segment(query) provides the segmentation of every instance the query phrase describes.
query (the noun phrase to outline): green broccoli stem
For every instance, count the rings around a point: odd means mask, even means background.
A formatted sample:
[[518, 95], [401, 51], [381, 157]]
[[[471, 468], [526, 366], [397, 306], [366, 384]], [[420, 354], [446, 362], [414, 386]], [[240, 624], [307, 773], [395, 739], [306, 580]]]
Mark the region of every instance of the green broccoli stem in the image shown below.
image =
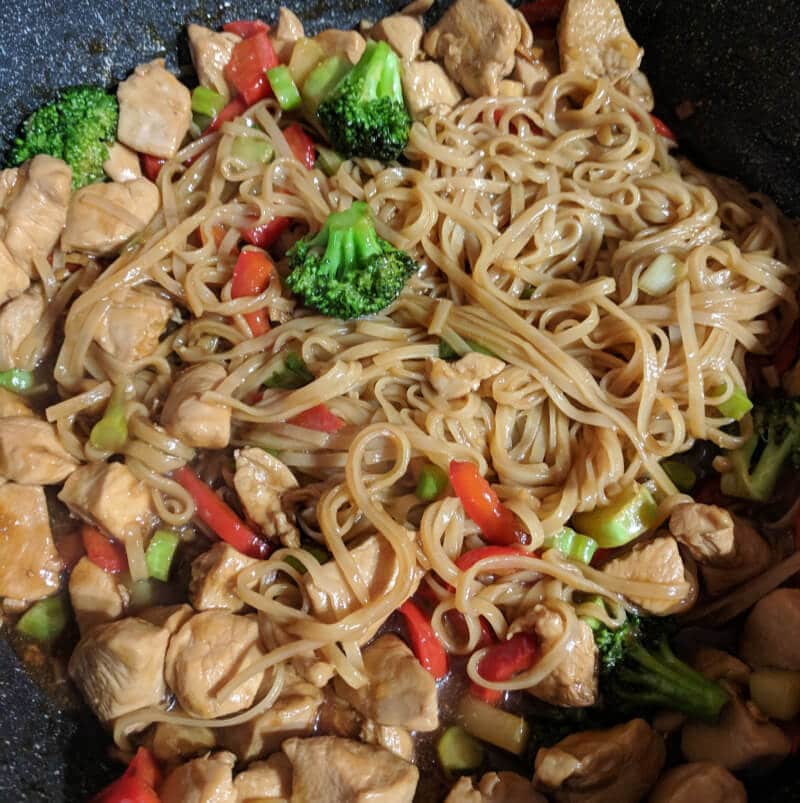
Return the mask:
[[354, 69], [354, 77], [362, 81], [361, 99], [368, 102], [381, 98], [387, 98], [402, 104], [404, 100], [401, 81], [400, 68], [400, 63], [397, 55], [385, 41], [368, 43], [365, 53]]
[[353, 266], [366, 261], [380, 254], [382, 250], [371, 217], [370, 209], [365, 202], [355, 202], [349, 209], [330, 215], [321, 231], [310, 243], [311, 247], [325, 249], [320, 265], [321, 274], [342, 279]]

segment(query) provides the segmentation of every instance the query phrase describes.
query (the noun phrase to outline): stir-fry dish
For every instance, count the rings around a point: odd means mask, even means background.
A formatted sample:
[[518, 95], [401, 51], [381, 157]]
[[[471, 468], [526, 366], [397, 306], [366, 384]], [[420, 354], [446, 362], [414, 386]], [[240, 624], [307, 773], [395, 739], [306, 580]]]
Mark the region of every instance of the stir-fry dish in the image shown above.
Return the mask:
[[103, 803], [411, 802], [742, 803], [748, 778], [773, 771], [793, 753], [800, 737], [800, 551], [796, 466], [800, 465], [799, 230], [768, 199], [690, 165], [654, 109], [641, 55], [614, 0], [535, 0], [515, 9], [502, 0], [457, 0], [425, 31], [420, 0], [403, 11], [356, 29], [307, 34], [295, 13], [187, 30], [197, 81], [185, 86], [159, 59], [140, 65], [113, 91], [87, 86], [67, 88], [25, 120], [0, 178], [0, 590], [8, 630], [22, 653], [56, 665], [107, 729], [126, 771], [94, 799]]

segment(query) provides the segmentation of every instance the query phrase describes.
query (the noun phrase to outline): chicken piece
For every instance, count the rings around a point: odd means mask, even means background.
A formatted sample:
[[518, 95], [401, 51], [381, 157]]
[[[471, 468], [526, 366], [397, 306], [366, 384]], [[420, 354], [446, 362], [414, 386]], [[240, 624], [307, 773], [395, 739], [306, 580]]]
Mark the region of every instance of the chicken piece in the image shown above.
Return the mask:
[[427, 32], [423, 44], [425, 50], [430, 57], [441, 61], [451, 78], [462, 86], [471, 97], [496, 96], [499, 88], [499, 82], [512, 72], [515, 61], [515, 52], [522, 35], [521, 25], [513, 9], [503, 0], [457, 0], [448, 10], [437, 24]]
[[369, 38], [376, 41], [386, 41], [399, 56], [402, 61], [407, 63], [413, 61], [419, 53], [424, 30], [419, 18], [405, 14], [393, 14], [382, 19], [369, 29]]
[[192, 605], [198, 611], [214, 609], [223, 609], [235, 614], [242, 611], [246, 606], [237, 593], [237, 579], [240, 572], [259, 561], [242, 554], [224, 542], [217, 542], [206, 552], [200, 555], [192, 562], [189, 598]]
[[618, 89], [636, 102], [643, 106], [647, 112], [652, 112], [655, 105], [654, 94], [646, 75], [639, 68], [630, 75], [620, 80], [617, 85]]
[[4, 388], [0, 388], [0, 418], [25, 416], [29, 417], [33, 417], [34, 413], [27, 405], [21, 396]]
[[711, 762], [697, 762], [674, 767], [662, 775], [648, 799], [649, 803], [713, 803], [747, 803], [747, 794], [741, 782], [725, 768]]
[[254, 759], [264, 757], [277, 750], [287, 738], [295, 736], [309, 736], [314, 732], [318, 711], [323, 698], [322, 692], [318, 688], [295, 677], [288, 677], [284, 688], [279, 697], [270, 709], [245, 723], [220, 729], [219, 734], [220, 744], [235, 753], [241, 761], [249, 762]]
[[321, 46], [326, 56], [343, 55], [354, 65], [358, 62], [363, 54], [366, 47], [366, 41], [363, 36], [356, 31], [352, 30], [327, 29], [322, 31], [313, 38]]
[[0, 232], [4, 232], [4, 218], [3, 209], [8, 206], [14, 194], [24, 177], [25, 172], [24, 168], [14, 167], [0, 170]]
[[299, 533], [293, 522], [293, 516], [287, 514], [283, 509], [281, 499], [285, 491], [298, 487], [298, 483], [291, 470], [278, 459], [262, 449], [255, 447], [249, 447], [235, 452], [236, 470], [234, 476], [234, 486], [247, 514], [262, 530], [265, 535], [271, 538], [279, 538], [284, 545], [295, 547], [300, 545]]
[[[586, 707], [596, 703], [598, 696], [598, 652], [591, 628], [579, 618], [571, 647], [566, 653], [563, 660], [541, 682], [525, 690], [539, 699], [554, 705], [572, 707]], [[528, 632], [535, 634], [541, 646], [543, 654], [547, 654], [564, 635], [565, 623], [561, 615], [544, 604], [537, 604], [511, 624], [507, 634], [509, 639], [517, 633]]]
[[713, 762], [731, 771], [766, 772], [775, 767], [787, 756], [791, 748], [791, 741], [781, 728], [773, 724], [751, 703], [746, 703], [737, 695], [732, 695], [730, 703], [725, 706], [717, 723], [711, 724], [693, 720], [686, 721], [681, 733], [681, 749], [688, 762], [704, 761]]
[[696, 591], [687, 579], [683, 562], [681, 558], [676, 540], [669, 536], [660, 536], [648, 542], [637, 544], [624, 556], [613, 560], [603, 566], [602, 571], [610, 576], [632, 580], [675, 587], [678, 592], [669, 598], [648, 598], [630, 595], [629, 599], [649, 612], [658, 615], [665, 615], [686, 606], [686, 601], [692, 597]]
[[135, 289], [125, 289], [112, 295], [111, 301], [98, 322], [95, 334], [95, 340], [108, 354], [125, 363], [135, 362], [151, 355], [156, 349], [173, 311], [173, 305], [168, 301], [153, 294]]
[[261, 803], [265, 800], [277, 803], [290, 797], [292, 792], [292, 769], [288, 758], [282, 753], [275, 753], [266, 760], [252, 763], [246, 769], [235, 777], [234, 784], [238, 797], [238, 803]]
[[167, 630], [134, 617], [130, 617], [92, 628], [78, 643], [69, 661], [69, 675], [97, 717], [105, 723], [143, 707], [159, 705], [165, 697], [164, 664], [169, 634]]
[[118, 142], [114, 142], [108, 149], [109, 154], [103, 165], [104, 172], [113, 182], [126, 182], [133, 181], [142, 177], [142, 173], [139, 158], [135, 152]]
[[21, 181], [14, 189], [14, 194], [7, 206], [6, 215], [5, 245], [12, 259], [30, 276], [35, 275], [34, 258], [46, 259], [54, 248], [65, 225], [70, 198], [72, 174], [71, 169], [62, 161], [46, 155], [36, 155], [20, 173]]
[[213, 389], [226, 378], [225, 369], [217, 363], [203, 362], [193, 366], [179, 375], [172, 385], [161, 415], [161, 423], [169, 434], [179, 439], [189, 446], [198, 448], [221, 449], [228, 445], [230, 438], [231, 409], [227, 406], [200, 400], [204, 392]]
[[233, 782], [232, 771], [235, 764], [235, 757], [227, 753], [217, 753], [205, 758], [198, 758], [177, 767], [166, 777], [159, 790], [159, 803], [237, 803], [238, 797]]
[[224, 698], [219, 695], [220, 688], [263, 655], [255, 618], [235, 615], [219, 610], [200, 613], [190, 618], [171, 638], [166, 658], [166, 680], [181, 707], [191, 716], [202, 718], [214, 718], [231, 714], [249, 707], [253, 704], [262, 682], [264, 673], [260, 673], [246, 681]]
[[238, 35], [227, 32], [217, 32], [197, 24], [188, 24], [187, 31], [192, 61], [200, 84], [220, 94], [226, 102], [230, 99], [230, 89], [224, 75], [224, 69], [230, 60], [233, 49], [242, 39]]
[[157, 59], [138, 66], [130, 77], [120, 83], [117, 92], [119, 104], [118, 140], [135, 151], [170, 160], [175, 155], [189, 129], [192, 119], [190, 90], [166, 69], [164, 59]]
[[71, 605], [82, 636], [95, 626], [117, 620], [122, 616], [129, 600], [129, 596], [125, 587], [119, 584], [113, 575], [103, 570], [86, 557], [82, 557], [74, 567], [70, 574], [68, 587]]
[[[292, 669], [301, 677], [318, 688], [324, 688], [335, 674], [335, 669], [332, 664], [320, 659], [315, 652], [311, 652], [294, 656], [291, 660]], [[259, 628], [263, 645], [268, 649], [274, 649], [296, 640], [296, 636], [286, 632], [265, 612], [258, 612]]]
[[61, 242], [64, 252], [84, 252], [107, 256], [119, 251], [120, 247], [143, 230], [154, 216], [160, 206], [160, 193], [156, 185], [144, 177], [122, 183], [110, 182], [89, 184], [73, 193]]
[[20, 267], [12, 257], [4, 243], [0, 239], [0, 305], [24, 292], [30, 286], [30, 279], [28, 273]]
[[137, 617], [168, 630], [171, 635], [177, 632], [194, 614], [193, 608], [186, 604], [176, 604], [178, 605], [158, 606], [147, 608], [138, 612]]
[[381, 725], [369, 720], [363, 723], [358, 735], [359, 740], [365, 743], [382, 747], [406, 761], [411, 762], [414, 754], [414, 739], [406, 729], [400, 727]]
[[772, 558], [769, 545], [747, 521], [737, 516], [732, 516], [733, 525], [734, 553], [717, 561], [700, 562], [700, 569], [707, 593], [711, 596], [718, 596], [760, 574], [770, 565]]
[[51, 533], [46, 499], [42, 487], [6, 483], [0, 486], [0, 596], [17, 600], [36, 600], [52, 594], [58, 589], [63, 564], [56, 550]]
[[540, 748], [536, 756], [534, 780], [549, 798], [560, 803], [638, 803], [655, 782], [664, 764], [666, 752], [663, 740], [643, 719], [635, 719], [607, 730], [581, 732], [570, 735], [551, 748]]
[[384, 749], [337, 737], [324, 736], [304, 739], [293, 738], [286, 741], [282, 748], [292, 764], [292, 803], [412, 803], [419, 776], [417, 768]]
[[734, 555], [735, 549], [733, 518], [729, 512], [717, 506], [697, 503], [680, 504], [672, 511], [669, 522], [670, 533], [681, 543], [685, 545], [694, 559], [702, 563], [717, 565]]
[[513, 772], [492, 772], [484, 775], [480, 780], [476, 790], [473, 780], [467, 777], [461, 778], [451, 791], [444, 803], [520, 803], [524, 801], [528, 803], [546, 803], [545, 799], [536, 791], [532, 782]]
[[165, 764], [174, 764], [206, 753], [216, 747], [216, 739], [215, 730], [207, 727], [189, 727], [168, 722], [159, 722], [154, 725], [148, 734], [145, 742], [157, 760]]
[[400, 638], [394, 635], [383, 635], [363, 650], [364, 669], [369, 683], [358, 689], [351, 688], [338, 676], [335, 681], [336, 693], [350, 704], [365, 717], [383, 725], [397, 726], [416, 731], [426, 732], [435, 730], [439, 726], [436, 686], [433, 676], [423, 668], [413, 653]]
[[539, 95], [546, 85], [558, 72], [557, 66], [544, 60], [530, 60], [517, 55], [512, 77], [523, 84], [525, 95]]
[[99, 462], [83, 466], [69, 476], [58, 496], [73, 514], [101, 528], [109, 535], [124, 543], [129, 537], [146, 538], [156, 523], [154, 508], [149, 490], [124, 464]]
[[444, 108], [448, 110], [455, 106], [462, 98], [462, 94], [457, 84], [452, 80], [438, 63], [434, 61], [415, 61], [407, 64], [403, 67], [402, 82], [405, 98], [412, 117], [419, 118], [432, 109]]
[[430, 361], [428, 367], [429, 380], [434, 389], [442, 396], [447, 399], [456, 398], [477, 390], [482, 382], [498, 374], [504, 369], [506, 364], [500, 359], [475, 352], [471, 352], [452, 363], [436, 358]]
[[296, 42], [305, 37], [303, 24], [294, 12], [285, 7], [279, 7], [278, 22], [270, 34], [272, 42], [280, 63], [285, 64], [289, 63]]
[[37, 284], [21, 295], [6, 303], [0, 310], [0, 370], [7, 370], [13, 368], [29, 368], [27, 361], [20, 352], [20, 348], [27, 337], [32, 333], [43, 317], [46, 307], [46, 303], [41, 286]]
[[567, 0], [561, 15], [557, 38], [563, 73], [573, 69], [596, 78], [606, 78], [613, 82], [630, 75], [638, 68], [644, 52], [628, 33], [621, 10], [615, 0]]
[[691, 661], [693, 668], [712, 681], [726, 680], [740, 685], [744, 687], [748, 686], [751, 672], [750, 667], [738, 658], [726, 652], [710, 647], [701, 646], [695, 652]]
[[36, 485], [47, 485], [60, 483], [78, 467], [78, 462], [64, 449], [53, 425], [45, 421], [27, 416], [0, 418], [0, 477], [23, 484]]
[[764, 596], [752, 609], [746, 619], [742, 632], [739, 652], [743, 660], [755, 668], [768, 667], [796, 671], [800, 671], [800, 589], [792, 588], [779, 588]]

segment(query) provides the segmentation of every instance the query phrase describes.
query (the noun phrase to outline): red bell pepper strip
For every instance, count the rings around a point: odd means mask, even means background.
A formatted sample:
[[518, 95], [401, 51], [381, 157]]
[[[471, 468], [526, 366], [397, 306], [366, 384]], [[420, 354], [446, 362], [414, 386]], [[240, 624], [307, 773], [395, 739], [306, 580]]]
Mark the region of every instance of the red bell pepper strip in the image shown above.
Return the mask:
[[268, 33], [270, 30], [270, 26], [261, 20], [257, 19], [255, 20], [237, 20], [225, 23], [223, 24], [223, 31], [235, 34], [243, 39], [249, 38], [260, 33]]
[[140, 153], [140, 161], [143, 172], [148, 179], [153, 182], [157, 181], [161, 169], [166, 162], [166, 159], [160, 158], [148, 154]]
[[242, 115], [247, 110], [248, 105], [242, 98], [236, 97], [229, 102], [213, 119], [204, 133], [212, 133], [220, 129], [223, 124], [233, 120]]
[[248, 107], [273, 94], [266, 74], [267, 70], [278, 65], [279, 61], [267, 33], [259, 32], [236, 44], [233, 49], [230, 60], [223, 70], [228, 84], [243, 98]]
[[[508, 680], [518, 673], [530, 669], [539, 659], [540, 652], [537, 639], [529, 633], [518, 633], [508, 640], [489, 647], [477, 666], [479, 675], [487, 681], [496, 682], [503, 682]], [[484, 687], [472, 681], [470, 688], [471, 693], [488, 703], [493, 705], [498, 703], [502, 697], [501, 691]]]
[[464, 553], [456, 559], [455, 564], [462, 571], [466, 571], [482, 559], [504, 556], [516, 556], [528, 554], [536, 556], [534, 553], [528, 553], [519, 547], [509, 546], [486, 546], [473, 549]]
[[302, 127], [298, 123], [294, 123], [283, 130], [283, 134], [292, 151], [295, 158], [302, 163], [309, 169], [313, 169], [316, 159], [316, 148], [312, 139]]
[[430, 623], [419, 608], [411, 600], [407, 600], [398, 609], [405, 619], [412, 648], [417, 658], [425, 669], [432, 674], [434, 678], [439, 679], [446, 675], [448, 671], [448, 659], [442, 644], [436, 636]]
[[[260, 250], [246, 249], [239, 254], [233, 273], [231, 287], [231, 298], [237, 298], [260, 295], [268, 287], [274, 268], [272, 261], [266, 253]], [[266, 308], [243, 314], [249, 326], [253, 337], [257, 337], [271, 330]]]
[[324, 404], [319, 404], [302, 412], [295, 416], [289, 419], [288, 423], [314, 430], [326, 433], [334, 433], [346, 426], [346, 422], [331, 412], [329, 408]]
[[114, 574], [124, 571], [127, 567], [127, 560], [125, 551], [122, 545], [105, 537], [100, 531], [85, 524], [80, 531], [87, 558], [105, 571]]
[[530, 25], [547, 22], [557, 22], [560, 17], [566, 0], [535, 0], [531, 2], [524, 3], [519, 6], [519, 10]]
[[137, 751], [134, 757], [130, 762], [123, 776], [136, 778], [154, 789], [158, 788], [162, 779], [162, 773], [151, 751], [145, 747], [140, 746]]
[[196, 514], [200, 520], [215, 532], [217, 536], [243, 554], [257, 558], [266, 558], [272, 550], [269, 544], [257, 536], [223, 500], [188, 467], [184, 466], [173, 473], [173, 478], [190, 493], [196, 507]]
[[452, 460], [449, 467], [451, 485], [460, 499], [466, 513], [480, 528], [486, 541], [493, 545], [507, 545], [526, 542], [529, 538], [514, 513], [504, 506], [488, 482], [479, 473], [476, 465], [472, 462]]
[[124, 775], [107, 787], [92, 799], [90, 803], [160, 803], [160, 798], [150, 786], [138, 778]]
[[262, 225], [241, 230], [241, 236], [250, 244], [266, 250], [273, 246], [277, 241], [282, 233], [287, 229], [290, 221], [287, 217], [275, 217]]
[[651, 114], [650, 116], [656, 133], [661, 136], [669, 139], [677, 143], [677, 136], [667, 124], [655, 115]]

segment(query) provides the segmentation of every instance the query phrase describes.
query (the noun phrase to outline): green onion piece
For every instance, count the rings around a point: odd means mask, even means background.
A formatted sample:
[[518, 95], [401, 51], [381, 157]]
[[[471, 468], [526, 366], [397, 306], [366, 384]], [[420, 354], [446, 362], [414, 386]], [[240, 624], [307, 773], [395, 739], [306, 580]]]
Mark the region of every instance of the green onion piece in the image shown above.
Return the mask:
[[666, 294], [674, 288], [680, 278], [683, 271], [683, 264], [672, 254], [665, 253], [657, 256], [639, 277], [638, 287], [649, 295], [656, 297]]
[[696, 483], [697, 479], [696, 473], [691, 467], [684, 463], [676, 460], [665, 460], [661, 462], [661, 466], [678, 489], [683, 492], [690, 492]]
[[447, 728], [437, 742], [437, 753], [440, 764], [447, 773], [459, 773], [473, 771], [479, 767], [483, 759], [483, 746], [478, 740], [465, 731], [462, 727], [455, 725]]
[[424, 466], [420, 472], [416, 489], [416, 495], [420, 500], [428, 502], [435, 500], [444, 491], [448, 484], [449, 480], [447, 472], [437, 465], [428, 463]]
[[[744, 389], [739, 386], [735, 386], [733, 391], [728, 399], [718, 405], [718, 408], [722, 415], [729, 417], [737, 421], [741, 420], [753, 407], [753, 403], [748, 397]], [[720, 395], [726, 391], [726, 385], [717, 386], [713, 391], [713, 395]]]
[[[332, 558], [329, 552], [321, 546], [315, 543], [303, 544], [302, 549], [310, 554], [321, 564], [327, 563]], [[299, 574], [304, 574], [308, 571], [303, 563], [293, 556], [287, 556], [283, 561], [296, 570]]]
[[336, 174], [344, 161], [343, 157], [338, 153], [332, 149], [319, 145], [315, 145], [318, 154], [316, 164], [328, 176], [332, 176]]
[[225, 105], [225, 100], [220, 94], [209, 88], [202, 86], [198, 86], [192, 91], [191, 102], [191, 108], [194, 113], [199, 114], [212, 119], [220, 112]]
[[[454, 361], [458, 359], [462, 356], [444, 339], [440, 339], [439, 348], [439, 357], [446, 361]], [[465, 338], [464, 341], [469, 347], [470, 351], [475, 352], [489, 356], [496, 357], [497, 355], [492, 351], [479, 343]]]
[[193, 116], [193, 121], [194, 125], [198, 128], [201, 133], [206, 131], [205, 130], [209, 127], [213, 121], [213, 118], [203, 115], [195, 113]]
[[460, 725], [473, 736], [517, 755], [521, 755], [526, 751], [530, 733], [527, 723], [523, 718], [488, 704], [470, 694], [463, 694], [456, 717]]
[[575, 513], [572, 518], [572, 523], [576, 529], [589, 535], [601, 548], [615, 548], [628, 543], [657, 524], [659, 520], [659, 512], [658, 507], [651, 493], [645, 486], [633, 483], [606, 506], [589, 511]]
[[89, 439], [91, 444], [96, 448], [104, 451], [117, 452], [124, 446], [128, 438], [128, 428], [125, 407], [124, 388], [120, 385], [115, 386], [103, 416], [92, 428]]
[[152, 537], [145, 552], [145, 558], [149, 576], [166, 583], [169, 577], [171, 566], [181, 539], [178, 534], [169, 530], [158, 529]]
[[349, 71], [352, 67], [348, 59], [339, 55], [333, 55], [323, 60], [312, 69], [303, 84], [301, 92], [305, 114], [313, 119], [321, 102]]
[[560, 532], [545, 539], [544, 546], [549, 549], [554, 548], [563, 554], [567, 559], [589, 565], [598, 545], [594, 539], [576, 532], [572, 528], [564, 527]]
[[29, 608], [19, 620], [16, 626], [17, 631], [23, 635], [39, 641], [51, 641], [60, 635], [65, 628], [69, 620], [69, 606], [66, 598], [62, 593], [39, 601]]
[[297, 108], [302, 102], [300, 94], [287, 65], [280, 65], [267, 70], [267, 76], [271, 87], [282, 110], [288, 111]]
[[16, 369], [12, 369], [0, 372], [0, 387], [16, 393], [23, 393], [31, 389], [33, 385], [34, 379], [32, 372], [26, 370]]
[[239, 136], [234, 139], [231, 148], [231, 153], [233, 157], [249, 166], [250, 165], [265, 164], [270, 162], [274, 157], [274, 149], [271, 143], [267, 139], [245, 136]]
[[534, 285], [529, 285], [524, 288], [520, 294], [519, 298], [522, 300], [528, 300], [532, 298], [534, 293]]
[[273, 389], [297, 389], [305, 386], [312, 382], [315, 378], [299, 355], [293, 352], [288, 352], [284, 359], [284, 367], [276, 371], [264, 381], [264, 386]]

